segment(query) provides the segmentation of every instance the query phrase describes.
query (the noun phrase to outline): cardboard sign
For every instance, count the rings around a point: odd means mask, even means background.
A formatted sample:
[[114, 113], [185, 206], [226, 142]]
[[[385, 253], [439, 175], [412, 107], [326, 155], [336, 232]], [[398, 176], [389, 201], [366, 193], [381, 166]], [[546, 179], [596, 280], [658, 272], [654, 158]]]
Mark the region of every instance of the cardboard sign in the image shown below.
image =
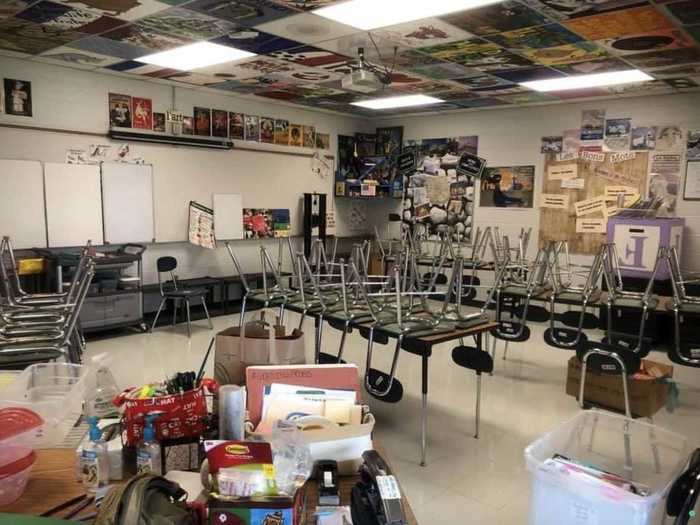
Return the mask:
[[484, 159], [469, 153], [464, 153], [460, 158], [457, 168], [457, 171], [461, 174], [479, 178], [480, 177], [486, 165], [487, 161]]
[[568, 209], [569, 205], [569, 195], [565, 194], [541, 194], [540, 203], [540, 208], [561, 209]]
[[403, 175], [407, 175], [415, 171], [416, 159], [414, 151], [408, 151], [398, 156], [397, 161], [397, 165], [399, 173]]
[[561, 181], [561, 189], [585, 189], [585, 178], [576, 178], [574, 179], [565, 179]]
[[577, 217], [588, 215], [595, 213], [600, 213], [605, 216], [606, 212], [606, 202], [604, 196], [597, 197], [578, 202], [574, 204]]
[[578, 163], [572, 163], [568, 164], [554, 166], [550, 166], [548, 169], [548, 180], [561, 180], [574, 179], [578, 177]]
[[607, 219], [597, 219], [577, 219], [576, 224], [576, 233], [596, 233], [601, 234], [606, 232], [607, 223]]
[[595, 162], [605, 162], [606, 154], [601, 152], [582, 151], [579, 157], [583, 160]]
[[609, 160], [613, 164], [636, 159], [636, 152], [632, 151], [622, 152], [614, 153], [610, 154]]

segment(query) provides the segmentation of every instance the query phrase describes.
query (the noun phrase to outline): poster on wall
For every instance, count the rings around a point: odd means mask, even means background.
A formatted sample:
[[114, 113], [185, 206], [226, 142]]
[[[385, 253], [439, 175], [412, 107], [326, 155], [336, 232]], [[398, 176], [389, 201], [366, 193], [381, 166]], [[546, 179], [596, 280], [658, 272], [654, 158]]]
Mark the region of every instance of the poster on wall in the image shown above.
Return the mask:
[[700, 130], [689, 130], [687, 140], [687, 148], [686, 159], [689, 161], [696, 161], [700, 160]]
[[245, 114], [245, 141], [260, 141], [260, 120], [258, 116], [250, 115]]
[[631, 144], [630, 149], [637, 151], [645, 151], [654, 150], [656, 147], [656, 143], [657, 127], [633, 127], [631, 134]]
[[235, 140], [244, 140], [245, 136], [245, 129], [244, 114], [240, 113], [229, 112], [229, 135], [230, 139]]
[[184, 118], [183, 116], [182, 130], [182, 134], [185, 135], [193, 135], [194, 133], [194, 121], [193, 117], [189, 116], [185, 116]]
[[212, 136], [216, 137], [227, 138], [229, 125], [228, 120], [228, 112], [224, 110], [218, 110], [214, 109], [212, 112]]
[[152, 103], [151, 99], [136, 97], [132, 97], [132, 119], [133, 117], [132, 127], [136, 129], [141, 129], [152, 130], [153, 125], [152, 108]]
[[660, 151], [682, 151], [686, 148], [686, 143], [684, 139], [683, 133], [680, 127], [676, 125], [664, 125], [658, 127], [657, 139], [656, 144], [656, 149]]
[[209, 108], [195, 107], [194, 110], [194, 134], [201, 136], [210, 136], [211, 132], [211, 114]]
[[190, 201], [189, 206], [189, 243], [209, 249], [216, 249], [214, 226], [214, 215], [213, 210], [194, 201]]
[[31, 83], [25, 80], [11, 79], [5, 78], [4, 83], [5, 112], [9, 115], [32, 117], [32, 104]]
[[330, 148], [330, 134], [324, 133], [320, 133], [316, 132], [316, 148], [320, 149], [329, 150]]
[[131, 128], [132, 125], [131, 110], [132, 101], [130, 96], [120, 94], [108, 93], [108, 99], [110, 126], [114, 127]]
[[605, 122], [605, 130], [604, 149], [607, 151], [625, 151], [630, 149], [631, 127], [631, 118], [619, 118], [617, 119], [607, 119]]
[[274, 140], [275, 144], [282, 145], [289, 145], [289, 121], [281, 119], [275, 119], [275, 127]]
[[315, 148], [316, 132], [314, 126], [308, 126], [304, 125], [302, 131], [303, 129], [303, 147], [310, 148]]
[[687, 167], [683, 198], [686, 200], [700, 200], [700, 162], [695, 161], [693, 162], [688, 162]]
[[583, 110], [582, 115], [581, 134], [580, 136], [581, 140], [586, 141], [599, 140], [604, 138], [605, 124], [605, 115], [606, 113], [604, 109], [595, 109], [593, 110]]
[[391, 127], [377, 128], [376, 139], [376, 154], [382, 156], [387, 156], [396, 153], [401, 153], [401, 148], [403, 144], [403, 126], [399, 126], [395, 127]]
[[481, 180], [480, 195], [480, 207], [513, 208], [533, 208], [535, 166], [514, 166], [512, 167], [487, 167]]
[[166, 132], [166, 122], [165, 113], [155, 112], [153, 114], [153, 131], [158, 132]]
[[260, 117], [260, 142], [265, 143], [274, 144], [274, 119], [265, 117]]
[[541, 153], [561, 153], [563, 149], [563, 136], [549, 136], [547, 137], [542, 137], [541, 142]]
[[290, 124], [289, 129], [289, 146], [301, 147], [303, 144], [303, 137], [302, 126], [299, 124]]
[[243, 218], [244, 234], [246, 239], [257, 239], [281, 237], [288, 237], [291, 229], [289, 209], [259, 209], [243, 208]]

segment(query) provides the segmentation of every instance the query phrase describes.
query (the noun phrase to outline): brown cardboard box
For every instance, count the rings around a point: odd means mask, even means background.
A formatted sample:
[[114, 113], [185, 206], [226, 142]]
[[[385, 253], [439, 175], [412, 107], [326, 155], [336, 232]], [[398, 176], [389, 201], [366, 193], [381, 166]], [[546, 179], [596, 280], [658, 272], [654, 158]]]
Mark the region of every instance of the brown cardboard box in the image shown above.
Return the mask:
[[[628, 378], [628, 389], [632, 414], [637, 417], [651, 417], [659, 411], [666, 403], [670, 390], [670, 385], [656, 379], [664, 377], [673, 377], [673, 367], [648, 360], [643, 360], [643, 369], [651, 378]], [[609, 409], [624, 413], [624, 398], [622, 380], [619, 375], [613, 375], [597, 374], [589, 368], [587, 372], [587, 377], [584, 394], [585, 401]], [[566, 393], [578, 399], [581, 374], [581, 363], [576, 356], [572, 356], [568, 363], [566, 387]]]
[[372, 275], [385, 275], [385, 269], [382, 264], [381, 256], [378, 254], [373, 254], [370, 256], [369, 267], [369, 273]]

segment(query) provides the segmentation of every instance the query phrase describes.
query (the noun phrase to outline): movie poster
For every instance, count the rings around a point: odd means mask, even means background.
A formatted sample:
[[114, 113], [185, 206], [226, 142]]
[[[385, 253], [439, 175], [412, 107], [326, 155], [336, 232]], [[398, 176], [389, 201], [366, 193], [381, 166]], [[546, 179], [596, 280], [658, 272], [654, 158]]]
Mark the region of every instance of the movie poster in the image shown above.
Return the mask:
[[289, 145], [290, 138], [289, 133], [289, 121], [285, 120], [275, 120], [275, 129], [274, 140], [275, 144], [284, 145]]
[[298, 124], [291, 124], [289, 127], [289, 146], [301, 147], [303, 144], [303, 137], [302, 126]]
[[194, 134], [201, 136], [211, 136], [211, 113], [209, 108], [195, 107], [194, 110]]
[[326, 150], [330, 149], [330, 135], [325, 133], [320, 133], [316, 132], [316, 146], [317, 148]]
[[212, 136], [224, 138], [228, 137], [228, 130], [229, 126], [228, 119], [228, 112], [224, 110], [220, 110], [214, 109], [212, 112]]
[[244, 140], [245, 136], [245, 129], [244, 114], [231, 112], [229, 114], [229, 138], [236, 140]]
[[[132, 102], [131, 96], [119, 94], [109, 93], [108, 97], [110, 125], [112, 127], [132, 128], [131, 108]], [[7, 86], [7, 78], [5, 81]]]
[[245, 140], [250, 141], [260, 141], [260, 120], [258, 116], [250, 115], [245, 115]]
[[604, 138], [605, 124], [605, 109], [599, 109], [597, 110], [583, 110], [582, 113], [581, 140], [587, 141], [594, 140], [600, 140]]
[[315, 144], [316, 134], [314, 126], [303, 126], [302, 130], [303, 134], [303, 147], [310, 148], [314, 148]]
[[270, 144], [274, 143], [274, 119], [265, 117], [260, 118], [260, 141], [264, 143], [268, 143]]
[[132, 119], [133, 117], [132, 127], [136, 129], [141, 129], [152, 130], [153, 126], [152, 107], [152, 103], [151, 99], [136, 97], [132, 97]]
[[32, 117], [32, 106], [31, 83], [27, 81], [14, 79], [4, 79], [5, 106], [5, 113], [11, 115]]
[[185, 135], [193, 135], [194, 133], [194, 121], [193, 117], [189, 116], [185, 116], [184, 118], [183, 116], [182, 130], [182, 134]]
[[376, 151], [376, 155], [387, 156], [393, 154], [400, 154], [403, 142], [403, 126], [394, 127], [377, 128]]
[[153, 131], [158, 132], [166, 132], [166, 117], [164, 113], [154, 112], [153, 115]]
[[534, 184], [535, 166], [514, 166], [512, 167], [504, 167], [486, 168], [481, 180], [480, 207], [517, 208], [533, 208], [534, 200]]

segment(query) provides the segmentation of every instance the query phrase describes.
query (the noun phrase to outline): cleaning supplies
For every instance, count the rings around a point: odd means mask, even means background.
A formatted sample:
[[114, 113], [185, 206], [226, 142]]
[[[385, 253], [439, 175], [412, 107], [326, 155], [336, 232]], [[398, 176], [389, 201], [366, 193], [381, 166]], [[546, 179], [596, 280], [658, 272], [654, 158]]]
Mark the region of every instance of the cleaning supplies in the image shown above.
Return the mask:
[[88, 492], [94, 493], [101, 487], [106, 486], [109, 482], [109, 458], [106, 444], [102, 441], [102, 432], [98, 426], [99, 419], [95, 416], [88, 417], [89, 429], [89, 441], [83, 448], [80, 460], [83, 484]]
[[161, 445], [156, 438], [154, 423], [155, 419], [161, 415], [158, 413], [148, 413], [145, 418], [145, 423], [143, 439], [138, 445], [137, 454], [137, 474], [148, 473], [156, 475], [162, 475]]

